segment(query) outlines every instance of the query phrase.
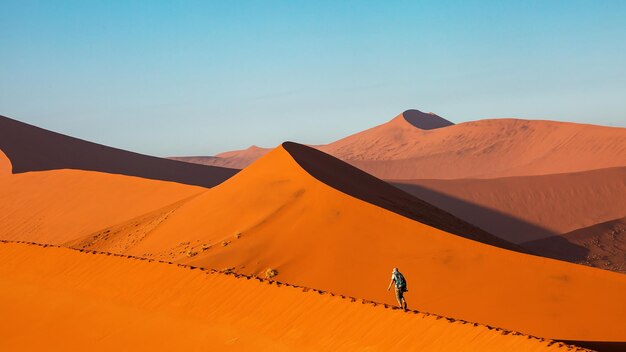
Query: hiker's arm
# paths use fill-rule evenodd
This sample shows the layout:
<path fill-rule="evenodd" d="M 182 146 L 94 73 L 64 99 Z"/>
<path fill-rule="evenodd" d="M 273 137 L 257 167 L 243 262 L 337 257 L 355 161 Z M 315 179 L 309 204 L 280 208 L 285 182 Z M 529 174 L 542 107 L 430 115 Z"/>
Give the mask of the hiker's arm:
<path fill-rule="evenodd" d="M 390 283 L 388 287 L 388 291 L 389 291 L 394 281 L 393 282 L 393 278 L 390 282 Z"/>

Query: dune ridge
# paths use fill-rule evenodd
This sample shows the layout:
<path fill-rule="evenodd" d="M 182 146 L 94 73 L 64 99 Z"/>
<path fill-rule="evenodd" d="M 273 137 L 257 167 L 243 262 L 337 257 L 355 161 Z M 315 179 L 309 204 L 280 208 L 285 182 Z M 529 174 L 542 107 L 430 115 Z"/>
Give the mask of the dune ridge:
<path fill-rule="evenodd" d="M 175 266 L 144 259 L 99 252 L 79 251 L 46 245 L 0 241 L 0 283 L 12 290 L 2 290 L 0 304 L 13 317 L 2 321 L 0 345 L 7 349 L 39 348 L 44 347 L 48 350 L 65 350 L 89 345 L 91 350 L 108 350 L 118 347 L 160 350 L 210 348 L 225 350 L 240 350 L 244 348 L 267 350 L 345 350 L 366 349 L 439 351 L 443 349 L 462 351 L 589 351 L 582 348 L 506 330 L 414 311 L 404 312 L 369 301 L 362 301 L 325 292 L 237 274 L 230 275 L 179 264 Z"/>
<path fill-rule="evenodd" d="M 393 295 L 385 290 L 392 267 L 399 267 L 409 280 L 409 306 L 450 317 L 502 327 L 534 335 L 567 340 L 626 341 L 626 336 L 620 327 L 626 316 L 626 305 L 620 304 L 626 288 L 626 276 L 619 274 L 511 251 L 463 238 L 424 224 L 350 195 L 350 190 L 338 190 L 314 177 L 300 165 L 308 163 L 297 153 L 290 153 L 288 144 L 276 149 L 230 179 L 183 204 L 141 241 L 128 249 L 125 254 L 175 262 L 201 267 L 225 269 L 249 275 L 264 275 L 267 269 L 276 269 L 280 281 L 375 301 L 393 304 Z M 335 182 L 340 182 L 343 172 L 337 167 Z M 106 241 L 96 247 L 106 251 Z M 604 297 L 599 301 L 588 297 Z"/>
<path fill-rule="evenodd" d="M 212 187 L 222 182 L 235 174 L 239 170 L 203 165 L 193 164 L 145 155 L 98 144 L 50 131 L 5 117 L 0 115 L 0 148 L 12 162 L 12 173 L 22 173 L 32 171 L 42 171 L 62 169 L 73 169 L 102 172 L 132 176 L 164 181 L 169 181 L 205 187 Z"/>
<path fill-rule="evenodd" d="M 417 110 L 408 110 L 385 123 L 316 148 L 351 164 L 381 179 L 434 179 L 491 178 L 578 172 L 604 168 L 626 166 L 626 128 L 611 127 L 542 120 L 530 120 L 506 118 L 478 120 L 455 125 L 437 115 L 424 113 Z M 209 165 L 225 165 L 236 168 L 243 168 L 272 149 L 255 148 L 218 154 L 218 158 L 205 159 L 197 157 L 192 161 Z"/>

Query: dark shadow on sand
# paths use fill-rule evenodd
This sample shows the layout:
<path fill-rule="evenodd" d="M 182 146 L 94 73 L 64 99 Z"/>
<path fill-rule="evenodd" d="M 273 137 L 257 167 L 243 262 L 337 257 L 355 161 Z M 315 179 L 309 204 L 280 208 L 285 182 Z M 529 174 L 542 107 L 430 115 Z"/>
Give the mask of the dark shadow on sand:
<path fill-rule="evenodd" d="M 235 174 L 240 170 L 188 163 L 145 155 L 97 144 L 46 130 L 17 121 L 0 115 L 0 148 L 11 161 L 13 173 L 62 169 L 74 169 L 118 174 L 206 187 L 214 187 Z"/>
<path fill-rule="evenodd" d="M 521 252 L 528 252 L 521 247 L 499 238 L 426 202 L 395 187 L 361 170 L 316 149 L 306 146 L 286 141 L 282 146 L 304 170 L 320 181 L 337 190 L 351 196 L 411 219 L 462 237 L 503 248 Z"/>

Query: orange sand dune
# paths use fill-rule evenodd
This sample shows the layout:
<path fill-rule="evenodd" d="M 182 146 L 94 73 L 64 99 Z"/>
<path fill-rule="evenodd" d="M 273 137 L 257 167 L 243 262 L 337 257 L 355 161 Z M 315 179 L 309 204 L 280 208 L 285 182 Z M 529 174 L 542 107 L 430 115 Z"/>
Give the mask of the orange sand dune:
<path fill-rule="evenodd" d="M 12 171 L 12 166 L 10 161 L 6 155 L 0 149 L 0 174 L 10 174 Z"/>
<path fill-rule="evenodd" d="M 408 110 L 386 123 L 317 148 L 382 179 L 430 179 L 485 178 L 576 172 L 609 167 L 626 166 L 626 128 L 609 127 L 550 121 L 511 119 L 492 119 L 469 122 L 455 125 L 437 115 L 424 113 L 416 110 Z M 196 158 L 190 161 L 211 165 L 225 165 L 241 169 L 270 150 L 260 148 L 252 153 L 248 150 L 222 153 L 219 158 Z"/>
<path fill-rule="evenodd" d="M 49 131 L 2 116 L 0 116 L 0 149 L 11 160 L 13 173 L 21 173 L 31 171 L 40 171 L 60 169 L 74 169 L 95 171 L 133 176 L 207 187 L 215 186 L 235 174 L 238 170 L 192 164 L 144 155 L 97 144 Z"/>
<path fill-rule="evenodd" d="M 0 174 L 0 239 L 25 240 L 59 244 L 91 233 L 116 223 L 123 222 L 148 212 L 174 203 L 201 193 L 205 188 L 119 175 L 77 170 L 52 170 L 54 171 L 31 172 L 20 174 Z"/>
<path fill-rule="evenodd" d="M 410 180 L 390 181 L 396 186 L 491 233 L 514 243 L 520 243 L 565 233 L 588 226 L 626 216 L 626 167 L 587 171 L 576 173 L 483 179 L 433 180 Z"/>
<path fill-rule="evenodd" d="M 261 148 L 253 145 L 246 149 L 221 153 L 214 156 L 171 157 L 169 159 L 198 164 L 230 168 L 241 169 L 250 164 L 270 151 L 272 148 Z"/>
<path fill-rule="evenodd" d="M 126 253 L 220 269 L 228 268 L 246 274 L 263 275 L 268 268 L 277 270 L 280 281 L 388 303 L 394 303 L 393 294 L 385 290 L 393 266 L 399 267 L 409 281 L 408 303 L 411 307 L 452 317 L 508 328 L 539 336 L 569 340 L 626 341 L 623 322 L 626 318 L 626 276 L 615 273 L 510 251 L 473 241 L 429 226 L 390 210 L 396 199 L 394 194 L 384 194 L 384 186 L 375 184 L 371 177 L 348 166 L 313 149 L 291 143 L 285 143 L 226 182 L 188 201 L 153 228 L 143 240 L 129 247 Z M 412 209 L 431 221 L 437 220 L 442 213 L 432 213 L 431 208 Z M 374 193 L 366 198 L 357 186 L 363 184 Z M 106 250 L 106 240 L 91 248 Z"/>
<path fill-rule="evenodd" d="M 577 262 L 588 265 L 626 273 L 626 217 L 582 228 L 559 236 L 554 236 L 529 242 L 522 244 L 526 247 L 535 251 L 540 255 L 573 262 Z"/>
<path fill-rule="evenodd" d="M 584 351 L 574 347 L 481 325 L 444 319 L 432 315 L 388 309 L 372 303 L 352 302 L 348 299 L 298 288 L 172 265 L 101 254 L 83 253 L 65 248 L 43 247 L 28 244 L 2 243 L 0 249 L 0 307 L 4 319 L 0 320 L 0 349 L 8 351 L 24 350 L 67 351 L 155 350 L 162 351 L 197 351 L 201 350 L 248 351 L 353 351 L 358 350 L 383 351 Z"/>

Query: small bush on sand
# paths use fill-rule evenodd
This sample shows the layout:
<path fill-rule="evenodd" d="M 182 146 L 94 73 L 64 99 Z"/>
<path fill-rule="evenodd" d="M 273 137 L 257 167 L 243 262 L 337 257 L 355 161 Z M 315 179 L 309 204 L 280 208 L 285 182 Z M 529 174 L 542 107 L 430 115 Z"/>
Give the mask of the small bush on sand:
<path fill-rule="evenodd" d="M 269 279 L 270 279 L 278 275 L 278 271 L 277 270 L 272 268 L 268 268 L 265 272 L 265 277 Z"/>

